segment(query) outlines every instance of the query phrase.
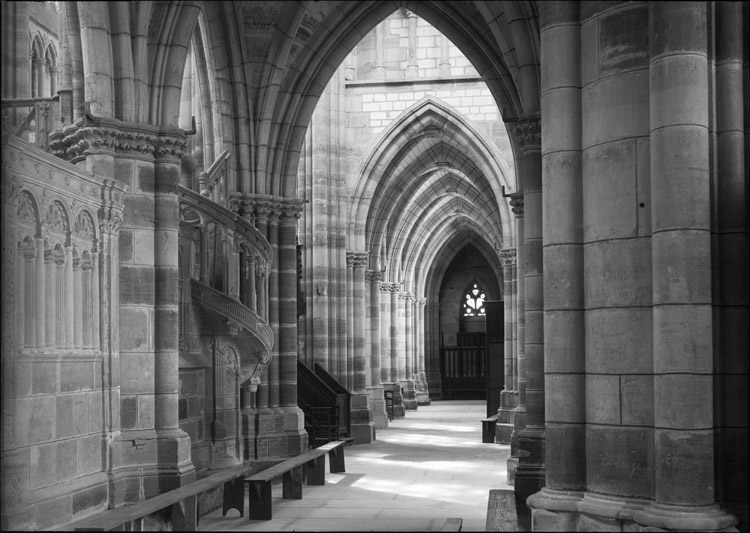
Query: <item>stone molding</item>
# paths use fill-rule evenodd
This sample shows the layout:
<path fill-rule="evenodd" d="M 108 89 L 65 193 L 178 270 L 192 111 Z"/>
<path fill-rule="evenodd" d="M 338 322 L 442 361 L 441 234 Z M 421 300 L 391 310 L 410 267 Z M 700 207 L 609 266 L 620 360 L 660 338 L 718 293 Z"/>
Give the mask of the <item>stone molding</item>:
<path fill-rule="evenodd" d="M 366 268 L 369 260 L 369 253 L 367 252 L 347 250 L 346 253 L 346 259 L 347 267 L 360 268 Z"/>
<path fill-rule="evenodd" d="M 365 270 L 365 278 L 367 282 L 382 282 L 384 275 L 383 271 L 377 270 Z"/>
<path fill-rule="evenodd" d="M 303 208 L 302 201 L 262 195 L 243 195 L 235 193 L 230 196 L 228 200 L 228 205 L 230 210 L 240 215 L 247 220 L 258 217 L 263 218 L 275 218 L 282 222 L 295 221 L 299 219 Z"/>
<path fill-rule="evenodd" d="M 123 122 L 115 119 L 96 118 L 88 119 L 68 127 L 62 132 L 56 132 L 50 135 L 50 148 L 55 156 L 74 163 L 92 154 L 109 154 L 122 157 L 163 159 L 178 161 L 183 157 L 186 145 L 186 134 L 181 130 L 175 129 L 171 131 L 161 130 L 147 125 Z"/>
<path fill-rule="evenodd" d="M 400 283 L 384 282 L 379 283 L 379 289 L 381 292 L 394 293 L 399 293 L 401 285 Z"/>
<path fill-rule="evenodd" d="M 500 256 L 503 266 L 511 266 L 516 264 L 516 254 L 517 256 L 516 248 L 509 248 L 500 250 Z"/>

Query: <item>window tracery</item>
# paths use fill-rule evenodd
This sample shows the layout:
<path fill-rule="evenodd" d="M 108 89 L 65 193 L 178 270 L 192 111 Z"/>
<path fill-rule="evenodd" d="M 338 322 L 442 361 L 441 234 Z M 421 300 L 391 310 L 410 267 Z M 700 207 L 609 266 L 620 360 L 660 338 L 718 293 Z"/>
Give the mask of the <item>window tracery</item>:
<path fill-rule="evenodd" d="M 474 282 L 465 293 L 462 302 L 462 306 L 463 316 L 473 317 L 478 316 L 485 316 L 484 300 L 486 299 L 484 289 L 480 288 L 477 282 Z"/>

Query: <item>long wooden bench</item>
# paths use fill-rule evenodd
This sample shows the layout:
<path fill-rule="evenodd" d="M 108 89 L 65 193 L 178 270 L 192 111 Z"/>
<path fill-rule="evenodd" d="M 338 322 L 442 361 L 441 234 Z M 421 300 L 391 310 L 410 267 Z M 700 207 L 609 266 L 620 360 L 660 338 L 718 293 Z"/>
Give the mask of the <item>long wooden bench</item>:
<path fill-rule="evenodd" d="M 231 508 L 237 508 L 242 515 L 244 508 L 244 498 L 241 494 L 237 503 L 235 482 L 238 478 L 240 490 L 244 489 L 241 480 L 255 470 L 244 465 L 226 469 L 138 503 L 104 511 L 68 525 L 69 529 L 80 531 L 111 531 L 171 506 L 173 530 L 195 531 L 198 524 L 198 496 L 202 493 L 224 484 L 224 514 Z"/>
<path fill-rule="evenodd" d="M 344 447 L 352 444 L 353 439 L 348 438 L 343 440 L 329 442 L 298 456 L 286 460 L 270 468 L 244 479 L 244 483 L 249 485 L 249 510 L 248 515 L 250 520 L 272 520 L 272 510 L 271 483 L 275 479 L 282 475 L 282 498 L 287 499 L 302 499 L 303 466 L 305 470 L 307 485 L 325 485 L 325 453 L 329 454 L 330 473 L 345 472 Z"/>
<path fill-rule="evenodd" d="M 332 473 L 345 471 L 343 447 L 352 443 L 352 438 L 329 443 L 300 455 L 283 461 L 256 474 L 253 466 L 241 466 L 225 469 L 177 488 L 138 503 L 104 511 L 66 525 L 66 530 L 87 531 L 110 531 L 120 529 L 124 525 L 126 530 L 142 529 L 138 523 L 135 528 L 128 526 L 147 516 L 170 507 L 173 531 L 195 531 L 198 525 L 198 498 L 200 494 L 223 484 L 224 490 L 222 513 L 223 517 L 231 509 L 237 509 L 244 516 L 244 482 L 249 474 L 248 480 L 262 479 L 267 476 L 266 472 L 275 472 L 271 480 L 303 463 L 307 465 L 307 483 L 323 485 L 325 481 L 325 453 L 329 454 L 330 469 Z M 251 484 L 250 518 L 254 519 L 259 507 L 266 505 L 266 500 L 253 503 L 254 490 L 257 485 L 254 480 Z M 268 515 L 270 520 L 270 483 L 267 490 L 264 486 L 260 491 L 268 491 Z M 295 481 L 288 482 L 293 488 Z"/>

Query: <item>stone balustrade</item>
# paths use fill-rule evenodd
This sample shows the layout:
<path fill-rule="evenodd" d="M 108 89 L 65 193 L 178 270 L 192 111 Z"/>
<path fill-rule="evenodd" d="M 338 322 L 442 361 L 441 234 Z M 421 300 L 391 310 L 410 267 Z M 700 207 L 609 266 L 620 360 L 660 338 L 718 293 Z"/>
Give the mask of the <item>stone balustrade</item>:
<path fill-rule="evenodd" d="M 181 241 L 191 243 L 187 256 L 198 260 L 185 262 L 190 272 L 188 276 L 230 296 L 258 315 L 264 322 L 268 321 L 268 277 L 274 254 L 271 246 L 259 230 L 243 218 L 194 191 L 180 186 L 178 192 L 180 203 L 181 229 Z"/>

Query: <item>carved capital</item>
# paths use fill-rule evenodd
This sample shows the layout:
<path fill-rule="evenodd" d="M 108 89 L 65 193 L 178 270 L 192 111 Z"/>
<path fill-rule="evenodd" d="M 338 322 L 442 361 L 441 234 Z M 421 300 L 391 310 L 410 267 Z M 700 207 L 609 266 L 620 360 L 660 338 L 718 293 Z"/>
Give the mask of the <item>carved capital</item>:
<path fill-rule="evenodd" d="M 186 139 L 184 134 L 175 134 L 171 135 L 164 135 L 159 137 L 156 146 L 154 154 L 160 159 L 169 159 L 180 160 L 184 155 L 186 144 Z"/>
<path fill-rule="evenodd" d="M 100 232 L 112 235 L 116 235 L 118 234 L 123 221 L 121 214 L 115 211 L 111 211 L 103 216 L 100 216 L 99 221 Z"/>
<path fill-rule="evenodd" d="M 500 256 L 503 266 L 513 266 L 516 262 L 516 248 L 509 248 L 507 249 L 500 250 Z"/>
<path fill-rule="evenodd" d="M 520 147 L 533 146 L 537 146 L 541 145 L 541 122 L 539 118 L 532 118 L 532 119 L 517 123 L 515 127 L 516 138 Z"/>
<path fill-rule="evenodd" d="M 353 251 L 347 251 L 346 254 L 347 267 L 360 268 L 366 268 L 369 258 L 369 252 Z"/>
<path fill-rule="evenodd" d="M 512 212 L 521 217 L 524 213 L 524 199 L 522 193 L 514 193 L 510 195 L 510 199 L 509 203 L 511 207 Z"/>
<path fill-rule="evenodd" d="M 295 221 L 299 219 L 301 215 L 302 209 L 302 204 L 281 203 L 279 207 L 280 213 L 280 221 Z"/>
<path fill-rule="evenodd" d="M 368 282 L 381 282 L 384 276 L 382 271 L 376 270 L 367 270 L 365 273 L 367 283 Z"/>

